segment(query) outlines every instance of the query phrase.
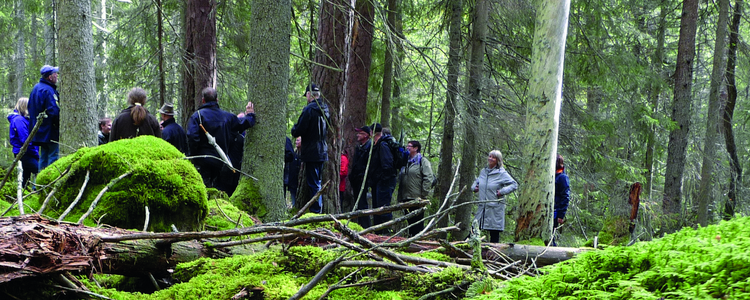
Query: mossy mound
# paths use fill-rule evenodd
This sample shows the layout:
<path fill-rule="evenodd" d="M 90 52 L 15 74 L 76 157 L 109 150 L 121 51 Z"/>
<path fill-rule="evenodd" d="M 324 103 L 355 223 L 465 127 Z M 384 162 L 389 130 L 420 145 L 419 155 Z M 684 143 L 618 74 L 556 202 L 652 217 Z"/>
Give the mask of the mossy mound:
<path fill-rule="evenodd" d="M 477 299 L 750 299 L 750 224 L 750 217 L 744 217 L 728 221 L 723 221 L 719 224 L 697 229 L 685 228 L 678 232 L 650 242 L 640 242 L 628 247 L 613 246 L 601 251 L 587 252 L 569 261 L 544 269 L 544 275 L 536 277 L 523 277 L 508 282 L 488 295 L 480 295 Z"/>
<path fill-rule="evenodd" d="M 242 289 L 262 290 L 263 299 L 287 299 L 293 295 L 304 285 L 308 283 L 321 268 L 348 250 L 325 250 L 312 246 L 289 247 L 286 251 L 269 250 L 253 255 L 234 256 L 222 259 L 210 259 L 204 258 L 191 262 L 178 265 L 175 270 L 174 279 L 180 282 L 167 289 L 150 294 L 130 293 L 99 287 L 85 279 L 82 279 L 92 291 L 114 299 L 230 299 Z M 349 276 L 342 284 L 350 284 L 388 278 L 394 279 L 375 285 L 367 285 L 335 290 L 328 295 L 328 299 L 417 299 L 423 294 L 433 292 L 470 280 L 462 270 L 455 268 L 448 268 L 441 272 L 428 274 L 396 274 L 392 271 L 375 268 L 364 268 L 355 276 Z M 331 284 L 335 284 L 359 268 L 340 267 L 333 270 L 316 286 L 303 299 L 319 299 Z"/>
<path fill-rule="evenodd" d="M 208 206 L 209 210 L 208 215 L 205 221 L 205 226 L 207 230 L 215 230 L 217 231 L 234 229 L 240 227 L 247 227 L 252 226 L 255 224 L 246 212 L 240 210 L 226 200 L 215 198 L 208 201 Z"/>
<path fill-rule="evenodd" d="M 146 205 L 150 211 L 148 231 L 171 231 L 170 227 L 173 223 L 180 231 L 200 231 L 208 211 L 206 189 L 200 176 L 190 161 L 185 160 L 183 154 L 166 141 L 152 136 L 142 136 L 137 138 L 120 140 L 96 147 L 80 149 L 76 152 L 60 159 L 42 171 L 37 178 L 37 184 L 44 185 L 52 184 L 62 175 L 56 196 L 59 201 L 50 203 L 44 214 L 56 218 L 73 202 L 80 190 L 87 172 L 89 172 L 89 179 L 80 201 L 66 218 L 67 221 L 77 221 L 88 209 L 93 200 L 112 180 L 126 173 L 132 173 L 110 187 L 99 201 L 93 212 L 86 221 L 86 225 L 93 225 L 99 222 L 126 229 L 142 229 L 146 217 L 145 210 Z M 37 208 L 42 204 L 37 202 L 31 205 Z M 51 189 L 44 190 L 45 196 Z"/>

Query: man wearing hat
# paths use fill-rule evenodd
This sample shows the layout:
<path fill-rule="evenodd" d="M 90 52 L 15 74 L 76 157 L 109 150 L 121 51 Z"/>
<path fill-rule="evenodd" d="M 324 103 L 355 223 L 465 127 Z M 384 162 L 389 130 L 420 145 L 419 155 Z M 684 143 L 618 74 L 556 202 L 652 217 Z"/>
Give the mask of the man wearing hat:
<path fill-rule="evenodd" d="M 176 122 L 174 118 L 174 108 L 172 103 L 166 103 L 158 110 L 162 121 L 162 138 L 171 144 L 185 155 L 188 151 L 187 136 L 185 130 L 178 124 Z"/>
<path fill-rule="evenodd" d="M 371 128 L 368 126 L 364 126 L 360 128 L 355 128 L 358 145 L 356 146 L 349 178 L 351 183 L 353 194 L 359 196 L 355 196 L 355 201 L 358 201 L 357 207 L 359 210 L 368 209 L 368 205 L 367 198 L 363 196 L 367 195 L 367 185 L 363 185 L 364 179 L 370 153 L 371 141 Z M 370 216 L 366 216 L 358 218 L 357 223 L 364 228 L 368 228 L 371 224 L 370 220 Z M 362 186 L 366 187 L 362 190 Z"/>
<path fill-rule="evenodd" d="M 314 84 L 308 85 L 304 94 L 308 103 L 304 108 L 297 122 L 291 130 L 292 137 L 302 137 L 301 146 L 301 160 L 305 165 L 304 169 L 306 182 L 309 187 L 311 197 L 315 195 L 321 188 L 321 179 L 323 164 L 328 159 L 326 138 L 328 127 L 328 122 L 330 115 L 328 106 L 320 98 L 320 88 Z M 317 202 L 312 205 L 309 210 L 314 213 L 322 213 L 322 197 L 319 197 Z M 301 199 L 306 204 L 310 199 Z"/>
<path fill-rule="evenodd" d="M 35 127 L 37 120 L 37 116 L 41 113 L 47 114 L 32 140 L 33 144 L 39 146 L 39 172 L 58 159 L 59 147 L 59 122 L 60 110 L 57 103 L 59 100 L 59 95 L 56 84 L 58 80 L 58 76 L 59 68 L 48 65 L 44 65 L 40 70 L 41 76 L 40 80 L 33 88 L 29 97 L 28 108 L 31 129 Z"/>

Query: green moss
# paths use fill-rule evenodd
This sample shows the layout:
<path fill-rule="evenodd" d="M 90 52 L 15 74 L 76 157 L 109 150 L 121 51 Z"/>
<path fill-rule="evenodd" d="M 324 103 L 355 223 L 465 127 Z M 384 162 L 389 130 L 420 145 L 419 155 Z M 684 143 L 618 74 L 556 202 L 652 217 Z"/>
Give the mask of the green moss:
<path fill-rule="evenodd" d="M 247 212 L 252 215 L 255 215 L 262 218 L 266 215 L 267 209 L 261 200 L 261 196 L 257 182 L 249 178 L 243 176 L 240 181 L 236 190 L 230 199 L 230 202 L 242 210 Z"/>
<path fill-rule="evenodd" d="M 104 223 L 123 228 L 134 229 L 142 229 L 145 218 L 145 207 L 148 206 L 150 215 L 149 231 L 169 231 L 172 224 L 182 231 L 194 231 L 202 229 L 202 223 L 208 212 L 205 187 L 200 176 L 190 162 L 183 159 L 184 155 L 164 140 L 151 136 L 142 136 L 137 138 L 122 140 L 91 148 L 82 148 L 70 155 L 63 157 L 41 172 L 37 178 L 37 183 L 41 185 L 49 185 L 68 169 L 67 181 L 58 181 L 59 189 L 55 196 L 60 201 L 51 203 L 45 214 L 55 218 L 63 212 L 75 198 L 81 189 L 87 171 L 91 174 L 81 200 L 65 220 L 75 222 L 89 207 L 100 191 L 114 179 L 128 172 L 133 173 L 115 184 L 105 193 L 85 224 L 94 225 L 98 219 Z"/>
<path fill-rule="evenodd" d="M 205 226 L 211 230 L 226 230 L 233 229 L 238 227 L 236 222 L 239 220 L 243 227 L 253 226 L 254 224 L 251 218 L 246 212 L 242 211 L 227 201 L 222 199 L 213 199 L 208 201 L 208 215 L 205 221 Z M 228 216 L 231 220 L 227 219 Z"/>
<path fill-rule="evenodd" d="M 536 277 L 522 277 L 505 283 L 503 288 L 493 291 L 491 295 L 482 296 L 478 299 L 660 299 L 708 299 L 715 298 L 738 299 L 750 299 L 750 254 L 747 250 L 750 245 L 750 216 L 698 229 L 685 228 L 678 232 L 650 242 L 641 242 L 628 247 L 612 246 L 600 251 L 587 252 L 571 260 L 543 269 L 544 275 Z"/>

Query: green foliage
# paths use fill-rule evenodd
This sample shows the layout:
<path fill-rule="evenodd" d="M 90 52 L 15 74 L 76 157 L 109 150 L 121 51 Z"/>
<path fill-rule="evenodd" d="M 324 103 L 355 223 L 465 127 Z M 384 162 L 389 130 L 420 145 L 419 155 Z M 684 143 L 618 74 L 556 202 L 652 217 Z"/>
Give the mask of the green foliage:
<path fill-rule="evenodd" d="M 237 221 L 240 221 L 239 227 L 248 227 L 254 225 L 254 223 L 246 212 L 242 211 L 224 199 L 215 199 L 217 198 L 208 201 L 208 215 L 205 221 L 205 226 L 213 230 L 226 230 L 233 229 L 238 227 Z"/>
<path fill-rule="evenodd" d="M 150 213 L 149 231 L 171 231 L 170 227 L 174 223 L 180 231 L 199 231 L 207 214 L 206 190 L 199 175 L 190 162 L 183 159 L 183 154 L 164 140 L 151 136 L 142 136 L 134 139 L 126 139 L 91 148 L 83 148 L 70 155 L 63 157 L 41 172 L 37 178 L 37 184 L 44 185 L 61 183 L 55 196 L 60 202 L 51 203 L 45 213 L 52 217 L 57 217 L 71 204 L 81 189 L 86 172 L 90 172 L 90 179 L 85 188 L 81 199 L 66 220 L 75 222 L 80 218 L 100 192 L 114 179 L 128 172 L 133 173 L 115 184 L 104 194 L 86 223 L 92 225 L 99 220 L 105 223 L 123 228 L 142 229 L 145 218 L 145 207 L 148 206 Z M 32 207 L 39 208 L 41 203 L 29 203 Z M 44 190 L 44 195 L 48 194 L 51 188 Z M 62 180 L 54 181 L 65 173 Z"/>
<path fill-rule="evenodd" d="M 750 254 L 746 250 L 750 245 L 750 218 L 745 217 L 698 229 L 685 228 L 676 233 L 654 241 L 637 243 L 629 247 L 608 247 L 604 250 L 587 252 L 569 261 L 546 268 L 541 276 L 517 278 L 503 284 L 503 288 L 495 290 L 489 295 L 479 297 L 475 299 L 658 299 L 662 298 L 697 299 L 718 298 L 745 299 L 750 297 Z"/>

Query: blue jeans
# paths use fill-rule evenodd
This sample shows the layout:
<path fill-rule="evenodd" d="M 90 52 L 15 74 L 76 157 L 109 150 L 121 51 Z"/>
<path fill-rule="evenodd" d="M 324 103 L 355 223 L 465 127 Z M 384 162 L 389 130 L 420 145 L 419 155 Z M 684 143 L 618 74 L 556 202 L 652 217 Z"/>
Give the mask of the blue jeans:
<path fill-rule="evenodd" d="M 323 165 L 324 162 L 305 162 L 305 179 L 308 186 L 310 190 L 310 196 L 311 198 L 321 190 L 321 183 L 322 181 L 321 177 Z M 315 213 L 321 213 L 323 204 L 321 195 L 316 202 L 310 206 L 309 211 Z"/>
<path fill-rule="evenodd" d="M 58 159 L 59 155 L 59 144 L 55 143 L 38 143 L 39 147 L 39 163 L 38 170 L 41 171 L 54 162 Z"/>
<path fill-rule="evenodd" d="M 378 208 L 390 205 L 393 193 L 395 188 L 396 182 L 396 176 L 392 176 L 387 178 L 382 179 L 378 179 L 372 187 L 373 195 L 373 208 Z M 373 221 L 374 225 L 378 225 L 392 220 L 393 216 L 391 212 L 387 213 L 373 216 Z"/>

